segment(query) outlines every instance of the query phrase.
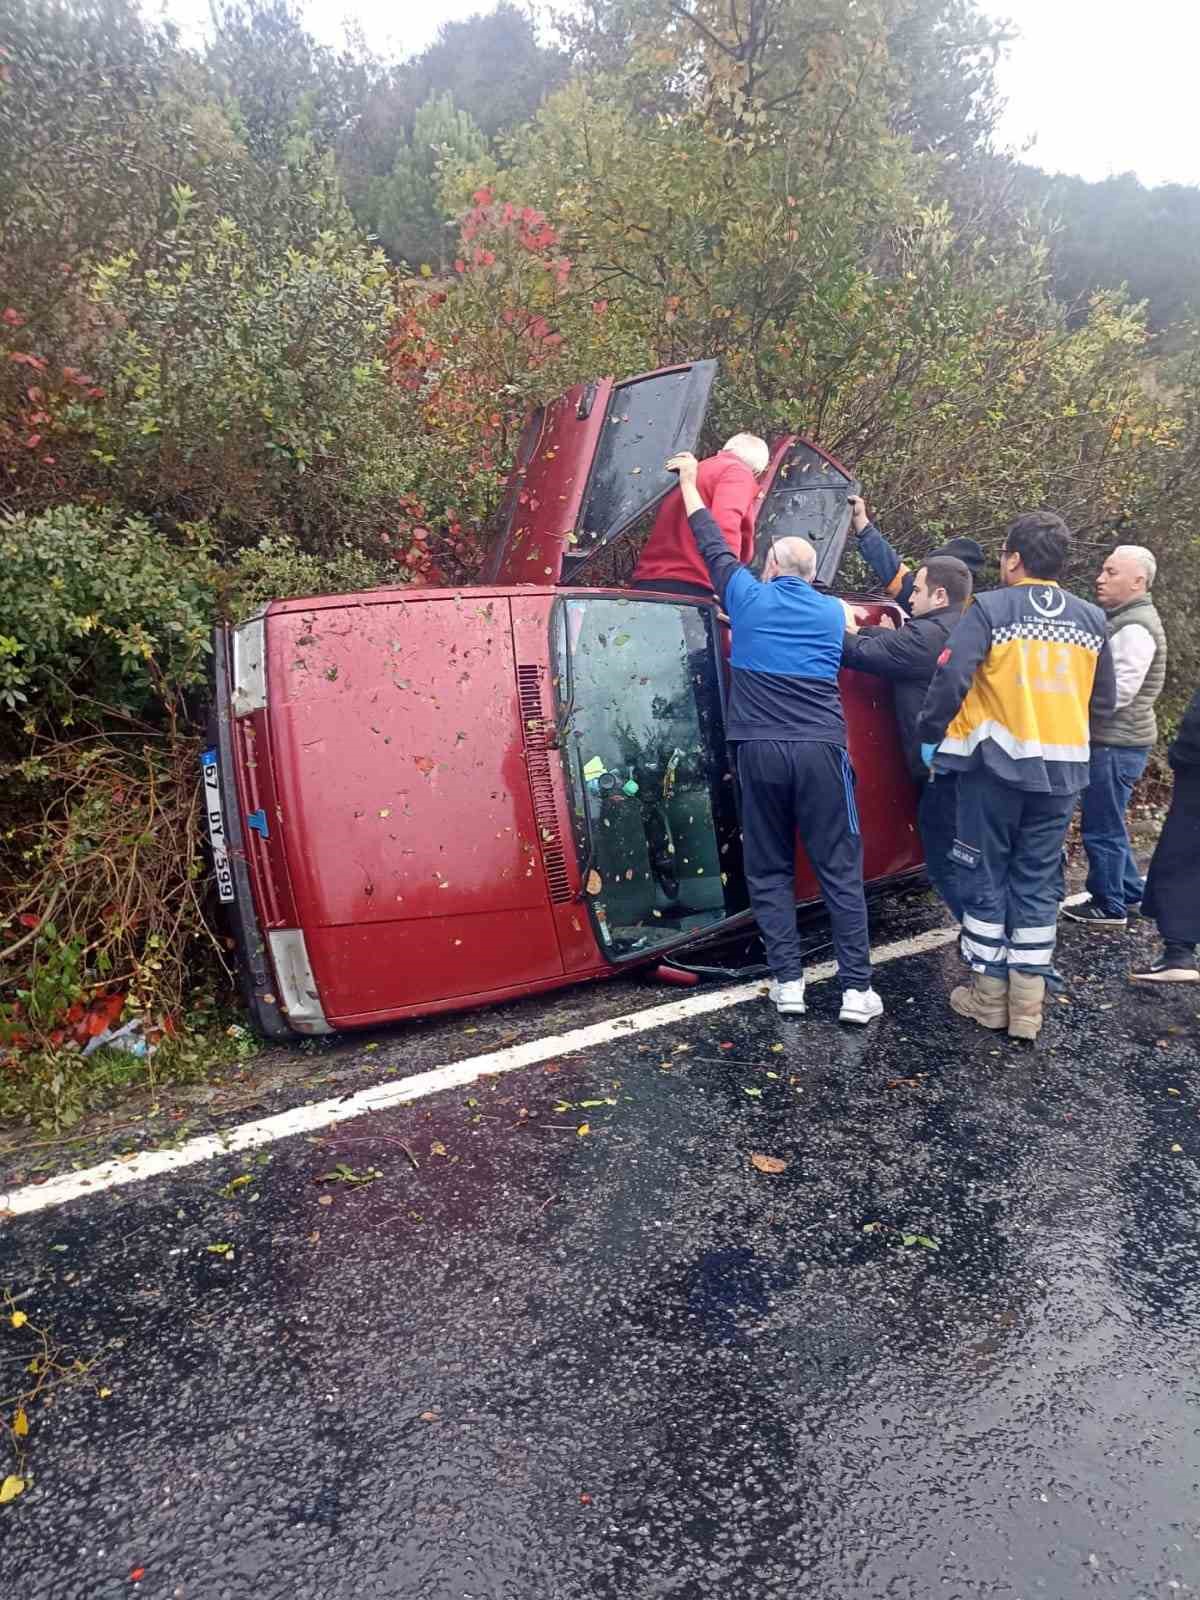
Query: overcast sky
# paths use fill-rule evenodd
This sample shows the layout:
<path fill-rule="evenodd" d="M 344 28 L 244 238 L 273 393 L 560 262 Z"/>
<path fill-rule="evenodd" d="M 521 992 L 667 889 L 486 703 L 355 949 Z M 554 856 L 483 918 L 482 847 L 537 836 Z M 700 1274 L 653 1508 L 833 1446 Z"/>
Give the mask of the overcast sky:
<path fill-rule="evenodd" d="M 1200 182 L 1200 137 L 1197 133 L 1197 59 L 1200 54 L 1200 0 L 1024 0 L 985 0 L 986 11 L 1011 19 L 1020 32 L 1000 70 L 1000 84 L 1009 105 L 1001 127 L 1003 142 L 1020 150 L 1033 138 L 1029 159 L 1050 170 L 1074 173 L 1093 179 L 1133 169 L 1146 183 Z M 355 18 L 376 53 L 394 58 L 418 51 L 431 40 L 441 22 L 490 8 L 490 0 L 423 0 L 419 5 L 391 0 L 308 0 L 305 9 L 310 28 L 322 41 L 338 43 L 344 18 Z M 166 12 L 182 24 L 190 42 L 198 42 L 207 14 L 207 0 L 166 0 Z"/>

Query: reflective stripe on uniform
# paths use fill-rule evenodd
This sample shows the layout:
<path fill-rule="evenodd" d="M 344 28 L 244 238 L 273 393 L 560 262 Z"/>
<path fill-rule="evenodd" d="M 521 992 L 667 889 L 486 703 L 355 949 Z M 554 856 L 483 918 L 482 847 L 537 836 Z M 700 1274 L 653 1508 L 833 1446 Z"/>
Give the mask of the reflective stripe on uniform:
<path fill-rule="evenodd" d="M 971 755 L 979 745 L 989 738 L 1014 760 L 1040 758 L 1044 760 L 1074 763 L 1088 763 L 1090 755 L 1090 744 L 1052 744 L 1034 740 L 1022 740 L 995 719 L 985 719 L 964 736 L 958 737 L 948 733 L 939 746 L 939 753 L 963 757 Z"/>
<path fill-rule="evenodd" d="M 1015 929 L 1010 937 L 1014 944 L 1025 945 L 1054 944 L 1058 927 L 1054 924 L 1044 926 Z"/>
<path fill-rule="evenodd" d="M 961 948 L 965 957 L 973 957 L 978 960 L 990 963 L 1003 963 L 1005 959 L 1005 949 L 1003 945 L 982 945 L 964 933 L 961 939 Z"/>
<path fill-rule="evenodd" d="M 986 939 L 1003 941 L 1005 937 L 1005 925 L 1001 922 L 986 922 L 965 911 L 962 921 L 962 926 L 965 931 L 979 936 Z"/>
<path fill-rule="evenodd" d="M 1007 959 L 1009 965 L 1041 965 L 1050 966 L 1053 959 L 1053 947 L 1040 948 L 1024 947 L 1009 947 Z"/>

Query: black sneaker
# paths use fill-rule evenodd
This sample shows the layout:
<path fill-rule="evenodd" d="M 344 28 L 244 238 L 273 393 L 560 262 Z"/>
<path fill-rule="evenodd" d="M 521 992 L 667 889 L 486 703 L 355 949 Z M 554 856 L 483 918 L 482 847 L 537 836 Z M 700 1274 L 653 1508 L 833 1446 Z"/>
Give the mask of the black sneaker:
<path fill-rule="evenodd" d="M 1061 908 L 1062 916 L 1070 920 L 1097 929 L 1116 930 L 1125 930 L 1128 925 L 1127 915 L 1112 915 L 1103 911 L 1093 899 L 1089 898 L 1082 903 L 1073 905 L 1064 904 Z"/>
<path fill-rule="evenodd" d="M 1130 974 L 1131 981 L 1150 983 L 1200 983 L 1200 969 L 1197 964 L 1194 947 L 1167 945 L 1152 964 Z"/>

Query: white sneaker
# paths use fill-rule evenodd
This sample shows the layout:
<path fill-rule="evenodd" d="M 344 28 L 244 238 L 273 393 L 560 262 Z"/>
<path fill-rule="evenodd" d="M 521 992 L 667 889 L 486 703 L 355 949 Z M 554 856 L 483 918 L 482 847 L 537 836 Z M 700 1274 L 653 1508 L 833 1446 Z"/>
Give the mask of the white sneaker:
<path fill-rule="evenodd" d="M 864 990 L 849 989 L 844 991 L 842 1005 L 839 1015 L 839 1021 L 864 1025 L 883 1015 L 884 1009 L 882 1000 L 872 988 Z"/>
<path fill-rule="evenodd" d="M 797 1015 L 805 1013 L 805 979 L 801 979 L 781 982 L 773 980 L 769 996 L 781 1014 Z"/>

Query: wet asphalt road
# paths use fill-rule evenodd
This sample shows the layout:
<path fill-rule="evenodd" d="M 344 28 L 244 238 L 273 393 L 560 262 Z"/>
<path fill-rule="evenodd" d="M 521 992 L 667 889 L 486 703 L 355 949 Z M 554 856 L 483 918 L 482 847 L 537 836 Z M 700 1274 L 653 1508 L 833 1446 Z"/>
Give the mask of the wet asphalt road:
<path fill-rule="evenodd" d="M 785 1022 L 761 1003 L 742 1006 L 337 1127 L 4 1224 L 0 1276 L 66 1354 L 100 1364 L 31 1418 L 29 1490 L 0 1513 L 0 1571 L 7 1592 L 37 1600 L 411 1597 L 415 1600 L 624 1600 L 786 1597 L 1156 1597 L 1200 1593 L 1200 995 L 1130 992 L 1120 978 L 1147 931 L 1121 938 L 1070 931 L 1061 949 L 1068 988 L 1037 1048 L 1010 1044 L 947 1014 L 941 997 L 958 966 L 951 950 L 897 961 L 877 973 L 889 1016 L 866 1033 L 838 1026 L 834 985 L 814 990 L 812 1016 Z M 617 1010 L 679 996 L 631 986 L 587 1001 Z M 19 1371 L 29 1333 L 0 1327 L 0 1373 Z M 363 1186 L 313 1181 L 339 1164 L 383 1174 Z M 777 1175 L 754 1170 L 754 1153 L 788 1163 Z"/>

